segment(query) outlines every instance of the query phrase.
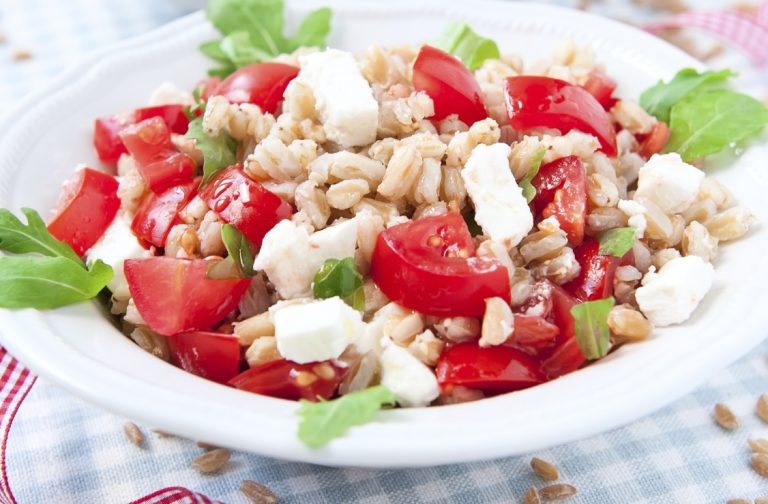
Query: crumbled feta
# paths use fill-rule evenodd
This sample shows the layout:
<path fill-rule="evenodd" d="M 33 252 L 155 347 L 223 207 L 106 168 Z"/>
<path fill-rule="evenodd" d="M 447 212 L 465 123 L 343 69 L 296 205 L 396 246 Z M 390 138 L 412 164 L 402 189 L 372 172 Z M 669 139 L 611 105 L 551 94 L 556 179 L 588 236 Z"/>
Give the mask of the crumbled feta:
<path fill-rule="evenodd" d="M 643 238 L 647 226 L 646 209 L 642 204 L 632 200 L 619 200 L 618 207 L 628 218 L 628 225 L 636 230 L 636 237 L 639 239 Z"/>
<path fill-rule="evenodd" d="M 654 202 L 668 215 L 681 212 L 691 205 L 698 195 L 701 183 L 704 178 L 704 173 L 697 168 L 682 161 L 681 157 L 675 153 L 661 155 L 655 154 L 639 171 L 638 189 L 635 193 L 635 199 L 644 198 Z"/>
<path fill-rule="evenodd" d="M 506 144 L 499 143 L 490 146 L 482 144 L 475 147 L 461 174 L 468 193 L 474 204 L 476 221 L 490 238 L 510 249 L 518 244 L 526 236 L 533 226 L 533 217 L 527 202 L 510 169 L 508 158 L 512 149 Z"/>
<path fill-rule="evenodd" d="M 315 274 L 327 259 L 341 259 L 354 256 L 357 238 L 357 219 L 351 219 L 311 234 L 302 226 L 296 224 L 289 220 L 284 220 L 279 223 L 266 234 L 260 251 L 254 263 L 254 269 L 265 271 L 270 280 L 275 286 L 282 299 L 289 299 L 311 296 L 311 285 Z"/>
<path fill-rule="evenodd" d="M 326 300 L 288 306 L 276 312 L 274 316 L 275 334 L 278 352 L 285 358 L 298 363 L 315 362 L 338 358 L 352 341 L 355 335 L 363 331 L 362 314 L 348 305 L 337 296 Z"/>
<path fill-rule="evenodd" d="M 319 115 L 328 139 L 340 144 L 343 148 L 372 144 L 376 139 L 378 120 L 378 103 L 374 98 L 370 86 L 363 76 L 352 54 L 334 49 L 327 50 L 306 55 L 300 57 L 301 69 L 297 79 L 310 87 L 315 99 L 315 107 Z"/>
<path fill-rule="evenodd" d="M 711 287 L 714 279 L 714 271 L 713 266 L 697 256 L 691 256 L 673 258 L 665 263 L 658 272 L 649 271 L 643 280 L 643 285 L 636 290 L 635 296 L 640 309 L 653 324 L 660 327 L 681 323 L 688 319 Z"/>
<path fill-rule="evenodd" d="M 149 106 L 172 105 L 176 104 L 181 105 L 194 105 L 194 98 L 190 93 L 179 88 L 174 84 L 170 82 L 164 82 L 154 90 L 151 94 L 149 101 Z"/>
<path fill-rule="evenodd" d="M 399 346 L 387 338 L 383 338 L 382 344 L 384 348 L 380 358 L 381 370 L 381 384 L 388 388 L 393 393 L 398 404 L 404 407 L 411 407 L 426 406 L 439 396 L 440 390 L 437 380 L 433 372 L 406 349 Z"/>
<path fill-rule="evenodd" d="M 100 260 L 112 267 L 114 274 L 107 286 L 116 300 L 125 300 L 131 297 L 123 268 L 125 260 L 152 256 L 151 252 L 142 246 L 130 228 L 130 221 L 118 215 L 104 233 L 97 243 L 87 251 L 86 256 L 88 262 Z"/>

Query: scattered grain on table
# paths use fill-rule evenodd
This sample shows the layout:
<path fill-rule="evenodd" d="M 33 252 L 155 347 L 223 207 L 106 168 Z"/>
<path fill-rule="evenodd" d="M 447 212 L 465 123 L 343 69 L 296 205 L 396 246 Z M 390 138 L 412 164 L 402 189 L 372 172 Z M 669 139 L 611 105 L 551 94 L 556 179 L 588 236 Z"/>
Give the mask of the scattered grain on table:
<path fill-rule="evenodd" d="M 764 477 L 768 479 L 768 455 L 761 453 L 753 453 L 751 456 L 751 463 L 753 468 L 755 472 Z"/>
<path fill-rule="evenodd" d="M 231 452 L 229 450 L 221 448 L 217 448 L 195 458 L 192 463 L 192 467 L 202 473 L 209 474 L 220 471 L 229 460 L 231 456 Z"/>
<path fill-rule="evenodd" d="M 559 471 L 553 464 L 537 457 L 532 457 L 530 464 L 536 476 L 545 481 L 556 481 L 559 477 Z"/>
<path fill-rule="evenodd" d="M 24 49 L 17 49 L 11 52 L 11 58 L 13 61 L 20 62 L 28 60 L 33 57 L 32 53 L 28 50 Z"/>
<path fill-rule="evenodd" d="M 756 406 L 756 412 L 759 417 L 764 421 L 768 423 L 768 395 L 764 394 L 761 394 L 757 401 Z"/>
<path fill-rule="evenodd" d="M 213 444 L 202 441 L 199 441 L 196 443 L 198 447 L 204 450 L 209 451 L 216 449 L 220 448 L 219 447 Z"/>
<path fill-rule="evenodd" d="M 545 500 L 549 501 L 564 500 L 576 495 L 577 490 L 574 486 L 567 484 L 554 484 L 548 486 L 542 487 L 539 491 L 540 496 Z"/>
<path fill-rule="evenodd" d="M 748 439 L 748 443 L 752 451 L 756 453 L 762 453 L 768 455 L 768 440 L 761 438 L 756 439 Z"/>
<path fill-rule="evenodd" d="M 0 32 L 0 45 L 4 44 L 6 43 L 7 39 L 4 33 Z"/>
<path fill-rule="evenodd" d="M 134 445 L 138 447 L 142 447 L 144 445 L 145 439 L 143 434 L 139 428 L 135 423 L 129 421 L 125 423 L 123 428 L 125 435 L 130 442 Z"/>
<path fill-rule="evenodd" d="M 726 502 L 726 504 L 752 504 L 751 500 L 745 499 L 731 499 Z"/>
<path fill-rule="evenodd" d="M 764 496 L 766 497 L 759 497 L 754 500 L 754 504 L 768 504 L 768 496 Z"/>
<path fill-rule="evenodd" d="M 714 413 L 714 419 L 721 427 L 727 430 L 735 430 L 741 425 L 740 422 L 733 412 L 725 405 L 721 403 L 715 404 Z"/>
<path fill-rule="evenodd" d="M 537 488 L 532 486 L 528 488 L 524 498 L 524 504 L 541 504 L 541 499 Z"/>
<path fill-rule="evenodd" d="M 160 438 L 169 438 L 176 437 L 172 434 L 167 432 L 160 429 L 153 428 L 151 430 L 154 434 Z"/>
<path fill-rule="evenodd" d="M 240 489 L 243 494 L 250 499 L 253 504 L 274 504 L 277 502 L 277 498 L 271 490 L 265 486 L 256 482 L 249 480 L 244 480 L 241 485 Z"/>

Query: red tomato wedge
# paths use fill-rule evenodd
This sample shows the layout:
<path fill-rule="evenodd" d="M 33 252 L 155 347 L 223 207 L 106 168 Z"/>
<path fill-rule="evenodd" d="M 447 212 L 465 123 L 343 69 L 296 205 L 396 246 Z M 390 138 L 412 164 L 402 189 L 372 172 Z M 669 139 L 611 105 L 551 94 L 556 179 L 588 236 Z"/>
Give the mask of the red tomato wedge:
<path fill-rule="evenodd" d="M 597 137 L 605 154 L 611 157 L 616 156 L 617 150 L 615 129 L 607 112 L 592 94 L 583 88 L 558 79 L 535 76 L 518 76 L 506 78 L 504 83 L 506 103 L 511 125 L 516 131 L 527 132 L 542 128 L 554 128 L 565 134 L 574 129 L 593 135 Z"/>
<path fill-rule="evenodd" d="M 577 246 L 583 242 L 587 208 L 587 195 L 586 172 L 580 159 L 575 156 L 568 156 L 542 166 L 532 181 L 532 185 L 536 188 L 536 195 L 533 200 L 532 204 L 536 212 L 541 214 L 542 218 L 555 217 L 559 223 L 561 229 L 565 231 L 571 244 Z"/>
<path fill-rule="evenodd" d="M 552 346 L 560 332 L 559 328 L 554 324 L 542 317 L 529 315 L 515 314 L 514 319 L 514 331 L 507 343 L 521 348 L 529 353 L 538 354 L 543 351 Z"/>
<path fill-rule="evenodd" d="M 233 165 L 222 172 L 201 190 L 200 195 L 210 209 L 217 213 L 223 220 L 234 226 L 259 248 L 265 234 L 281 220 L 288 218 L 293 214 L 291 205 L 266 189 L 257 182 L 248 177 L 238 165 Z"/>
<path fill-rule="evenodd" d="M 129 289 L 139 313 L 153 330 L 160 334 L 169 336 L 188 331 L 208 330 L 235 309 L 248 287 L 251 279 L 212 280 L 206 277 L 206 272 L 212 262 L 204 260 L 193 260 L 165 257 L 152 257 L 148 258 L 126 260 L 124 267 Z"/>
<path fill-rule="evenodd" d="M 590 301 L 603 299 L 612 295 L 614 286 L 615 270 L 628 259 L 628 264 L 632 264 L 632 251 L 628 252 L 624 258 L 607 255 L 600 255 L 599 250 L 599 241 L 590 238 L 574 250 L 575 257 L 581 267 L 579 276 L 562 287 L 577 299 L 583 301 Z"/>
<path fill-rule="evenodd" d="M 380 233 L 373 253 L 370 273 L 373 280 L 390 299 L 406 307 L 429 315 L 442 316 L 483 316 L 486 298 L 497 296 L 509 303 L 510 297 L 509 279 L 506 268 L 498 261 L 487 258 L 475 257 L 475 248 L 465 221 L 459 213 L 451 212 L 444 215 L 423 218 L 391 227 Z"/>
<path fill-rule="evenodd" d="M 553 322 L 560 328 L 560 333 L 557 337 L 554 350 L 547 354 L 542 364 L 542 370 L 551 379 L 573 371 L 582 366 L 586 360 L 580 349 L 575 337 L 575 322 L 570 312 L 571 308 L 578 302 L 568 292 L 558 285 L 552 284 L 552 301 L 553 307 L 552 314 Z"/>
<path fill-rule="evenodd" d="M 581 86 L 586 90 L 595 98 L 607 112 L 615 105 L 618 100 L 612 97 L 617 85 L 615 81 L 598 70 L 594 70 L 589 73 L 586 82 Z"/>
<path fill-rule="evenodd" d="M 99 157 L 104 163 L 114 164 L 122 154 L 128 153 L 119 135 L 126 126 L 154 117 L 161 117 L 172 132 L 180 134 L 186 133 L 188 126 L 188 120 L 183 111 L 183 105 L 163 105 L 136 109 L 131 112 L 98 118 L 94 124 L 94 134 L 93 143 Z"/>
<path fill-rule="evenodd" d="M 254 367 L 232 378 L 228 383 L 233 387 L 250 392 L 273 397 L 291 400 L 305 399 L 311 401 L 317 401 L 321 398 L 327 400 L 332 398 L 345 374 L 346 370 L 334 365 L 329 361 L 325 362 L 298 364 L 287 360 L 281 359 Z"/>
<path fill-rule="evenodd" d="M 224 96 L 231 103 L 251 103 L 259 106 L 265 113 L 275 113 L 279 104 L 283 99 L 284 92 L 289 83 L 298 75 L 299 68 L 286 64 L 269 62 L 248 65 L 236 71 L 220 83 L 212 94 Z"/>
<path fill-rule="evenodd" d="M 462 62 L 452 55 L 425 44 L 421 49 L 413 65 L 413 86 L 418 91 L 423 91 L 431 97 L 434 103 L 435 114 L 431 119 L 439 121 L 452 114 L 458 114 L 459 119 L 469 125 L 488 117 L 482 98 L 482 93 L 472 73 L 466 68 Z"/>
<path fill-rule="evenodd" d="M 504 393 L 524 389 L 545 382 L 546 378 L 539 369 L 539 361 L 520 350 L 504 345 L 482 348 L 475 343 L 463 343 L 449 347 L 441 355 L 436 368 L 438 382 L 442 388 L 457 385 L 493 393 Z"/>
<path fill-rule="evenodd" d="M 193 331 L 177 334 L 168 338 L 168 342 L 173 363 L 188 372 L 219 383 L 226 383 L 240 372 L 240 347 L 238 337 L 214 332 Z"/>
<path fill-rule="evenodd" d="M 184 207 L 196 194 L 198 182 L 193 180 L 181 185 L 172 187 L 159 194 L 150 193 L 145 196 L 135 214 L 131 227 L 135 235 L 145 242 L 160 248 L 164 247 L 170 229 L 176 221 L 178 214 Z"/>
<path fill-rule="evenodd" d="M 58 203 L 56 215 L 48 225 L 49 232 L 56 238 L 69 244 L 80 257 L 97 242 L 114 219 L 120 207 L 120 201 L 117 195 L 118 183 L 114 176 L 89 168 L 85 168 L 77 171 L 73 177 L 65 183 Z"/>
<path fill-rule="evenodd" d="M 139 172 L 151 190 L 157 194 L 172 186 L 192 180 L 195 170 L 195 163 L 190 157 L 177 151 L 171 142 L 170 131 L 164 120 L 156 116 L 128 126 L 120 132 L 120 136 L 129 153 L 134 157 Z"/>
<path fill-rule="evenodd" d="M 640 143 L 640 154 L 643 158 L 648 159 L 654 155 L 662 152 L 668 141 L 671 133 L 667 124 L 663 122 L 657 122 L 649 134 L 645 135 L 638 135 L 638 140 Z"/>

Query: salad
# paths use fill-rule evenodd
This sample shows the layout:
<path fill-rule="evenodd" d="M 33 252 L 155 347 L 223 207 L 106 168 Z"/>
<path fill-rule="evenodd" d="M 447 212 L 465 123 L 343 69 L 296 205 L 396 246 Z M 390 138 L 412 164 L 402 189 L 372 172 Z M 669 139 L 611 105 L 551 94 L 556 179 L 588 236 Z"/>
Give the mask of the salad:
<path fill-rule="evenodd" d="M 95 298 L 105 291 L 109 310 L 125 334 L 148 352 L 200 377 L 248 392 L 301 402 L 299 437 L 314 448 L 366 421 L 384 406 L 415 407 L 460 403 L 528 388 L 571 373 L 623 345 L 648 339 L 654 328 L 686 322 L 711 288 L 719 245 L 744 236 L 755 218 L 717 181 L 701 169 L 707 156 L 739 146 L 761 133 L 768 121 L 768 109 L 757 100 L 729 89 L 732 72 L 683 69 L 669 82 L 659 82 L 635 100 L 617 93 L 617 84 L 591 51 L 567 41 L 548 61 L 526 62 L 461 23 L 450 24 L 438 38 L 422 45 L 386 48 L 375 45 L 357 54 L 326 47 L 332 13 L 324 8 L 308 14 L 292 37 L 283 33 L 283 3 L 276 0 L 211 0 L 207 15 L 223 36 L 200 47 L 216 64 L 192 91 L 161 83 L 144 107 L 95 118 L 92 141 L 102 166 L 78 168 L 64 187 L 54 215 L 46 223 L 35 210 L 24 209 L 26 224 L 8 210 L 0 210 L 0 307 L 50 309 Z"/>

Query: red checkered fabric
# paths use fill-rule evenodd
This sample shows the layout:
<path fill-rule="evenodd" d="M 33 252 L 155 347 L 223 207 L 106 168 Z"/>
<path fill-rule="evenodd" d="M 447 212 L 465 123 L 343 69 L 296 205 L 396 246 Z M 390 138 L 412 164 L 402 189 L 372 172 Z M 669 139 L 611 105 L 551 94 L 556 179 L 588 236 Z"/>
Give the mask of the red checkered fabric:
<path fill-rule="evenodd" d="M 658 23 L 647 25 L 643 28 L 651 32 L 658 32 L 664 29 L 675 28 L 696 28 L 713 34 L 743 49 L 749 56 L 756 66 L 768 66 L 768 0 L 761 3 L 756 16 L 740 12 L 728 10 L 698 11 L 685 12 Z"/>
<path fill-rule="evenodd" d="M 36 378 L 7 352 L 4 348 L 0 347 L 0 504 L 16 504 L 8 480 L 5 455 L 8 436 L 14 418 L 19 407 L 34 383 Z"/>
<path fill-rule="evenodd" d="M 222 504 L 218 501 L 214 501 L 201 494 L 193 492 L 185 488 L 179 487 L 168 487 L 152 493 L 146 496 L 131 502 L 130 504 Z"/>

